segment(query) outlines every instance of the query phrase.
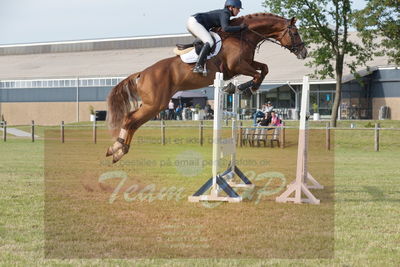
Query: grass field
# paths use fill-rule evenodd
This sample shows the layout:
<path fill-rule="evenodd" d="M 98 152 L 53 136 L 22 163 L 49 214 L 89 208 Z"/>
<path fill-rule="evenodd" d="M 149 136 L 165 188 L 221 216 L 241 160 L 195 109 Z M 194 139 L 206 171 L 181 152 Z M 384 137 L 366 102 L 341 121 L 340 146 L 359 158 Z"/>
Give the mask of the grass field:
<path fill-rule="evenodd" d="M 211 145 L 200 147 L 193 138 L 197 138 L 197 129 L 166 129 L 170 143 L 163 147 L 157 144 L 160 133 L 159 129 L 146 128 L 139 131 L 131 151 L 121 162 L 113 167 L 103 156 L 110 139 L 100 130 L 98 145 L 91 144 L 91 130 L 66 129 L 66 142 L 63 146 L 58 140 L 58 132 L 38 128 L 37 135 L 50 138 L 32 143 L 27 140 L 10 138 L 6 143 L 0 142 L 0 264 L 5 266 L 60 265 L 65 266 L 118 265 L 122 266 L 143 265 L 203 266 L 208 265 L 233 266 L 237 265 L 328 266 L 400 266 L 400 167 L 400 132 L 382 131 L 380 152 L 373 152 L 373 132 L 349 131 L 334 131 L 335 148 L 333 153 L 325 152 L 323 144 L 324 137 L 319 130 L 311 133 L 310 170 L 327 188 L 313 193 L 322 200 L 320 206 L 286 204 L 278 204 L 273 201 L 282 180 L 269 180 L 267 194 L 262 194 L 266 181 L 256 178 L 266 170 L 282 174 L 289 183 L 294 173 L 296 150 L 296 131 L 288 131 L 288 148 L 240 148 L 238 152 L 243 171 L 250 171 L 257 186 L 252 198 L 240 204 L 224 204 L 212 207 L 187 202 L 185 197 L 193 192 L 209 178 L 211 171 L 209 164 L 179 166 L 167 163 L 178 159 L 209 160 Z M 99 176 L 110 171 L 125 172 L 129 177 L 111 204 L 111 197 L 119 181 L 111 179 L 99 184 Z M 150 201 L 151 195 L 132 194 L 132 184 L 137 192 L 155 184 L 153 192 L 160 193 L 165 188 L 171 190 L 161 200 Z M 382 126 L 400 128 L 400 122 L 384 122 Z M 358 122 L 359 128 L 367 122 Z M 206 139 L 212 134 L 206 130 Z M 261 164 L 260 159 L 267 160 Z"/>

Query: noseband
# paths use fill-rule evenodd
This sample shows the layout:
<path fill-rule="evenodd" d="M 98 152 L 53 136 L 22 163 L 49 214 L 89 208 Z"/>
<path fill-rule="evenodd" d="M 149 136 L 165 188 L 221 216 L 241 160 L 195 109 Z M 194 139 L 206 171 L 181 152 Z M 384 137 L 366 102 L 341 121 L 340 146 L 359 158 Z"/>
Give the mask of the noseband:
<path fill-rule="evenodd" d="M 304 47 L 304 42 L 298 43 L 299 44 L 294 44 L 295 42 L 294 36 L 292 31 L 291 30 L 293 27 L 293 25 L 289 25 L 285 30 L 285 31 L 280 39 L 281 41 L 285 35 L 288 33 L 291 39 L 291 46 L 288 46 L 282 45 L 280 41 L 279 42 L 275 40 L 265 36 L 261 34 L 256 31 L 249 28 L 247 29 L 250 31 L 262 38 L 262 39 L 261 43 L 256 46 L 257 47 L 259 48 L 263 42 L 268 41 L 279 45 L 287 49 L 291 52 L 297 55 L 300 51 L 300 49 L 303 45 Z"/>

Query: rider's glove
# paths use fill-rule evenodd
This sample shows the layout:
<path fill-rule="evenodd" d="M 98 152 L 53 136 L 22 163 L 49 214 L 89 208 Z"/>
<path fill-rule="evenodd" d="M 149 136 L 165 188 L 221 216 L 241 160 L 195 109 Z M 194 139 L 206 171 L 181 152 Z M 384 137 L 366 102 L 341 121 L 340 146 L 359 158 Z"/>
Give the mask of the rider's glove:
<path fill-rule="evenodd" d="M 248 29 L 248 25 L 247 25 L 244 23 L 243 22 L 240 26 L 240 29 L 243 31 Z"/>

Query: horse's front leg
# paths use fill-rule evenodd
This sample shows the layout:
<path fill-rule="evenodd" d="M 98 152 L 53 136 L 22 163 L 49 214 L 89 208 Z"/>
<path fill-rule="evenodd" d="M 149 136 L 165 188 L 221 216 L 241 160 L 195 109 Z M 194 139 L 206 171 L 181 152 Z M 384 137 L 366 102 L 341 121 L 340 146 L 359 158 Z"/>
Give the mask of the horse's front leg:
<path fill-rule="evenodd" d="M 261 84 L 268 72 L 268 65 L 255 61 L 250 64 L 244 61 L 235 66 L 234 72 L 240 74 L 253 77 L 253 79 L 249 81 L 238 86 L 239 91 L 242 91 L 244 95 L 248 96 L 252 95 L 254 91 L 258 90 Z M 234 87 L 228 85 L 225 91 L 229 93 L 234 93 Z M 261 73 L 257 71 L 261 69 Z"/>
<path fill-rule="evenodd" d="M 253 80 L 255 85 L 253 87 L 254 90 L 258 90 L 262 83 L 266 75 L 268 74 L 269 70 L 267 65 L 266 64 L 255 61 L 252 64 L 253 67 L 258 70 L 261 70 L 260 76 L 258 77 L 254 77 L 254 79 Z"/>
<path fill-rule="evenodd" d="M 242 69 L 241 74 L 251 76 L 253 77 L 253 79 L 249 81 L 238 86 L 238 89 L 249 95 L 253 94 L 256 90 L 258 90 L 262 83 L 265 77 L 268 73 L 268 66 L 265 64 L 255 61 L 252 64 Z M 260 74 L 258 71 L 259 69 L 261 72 Z"/>

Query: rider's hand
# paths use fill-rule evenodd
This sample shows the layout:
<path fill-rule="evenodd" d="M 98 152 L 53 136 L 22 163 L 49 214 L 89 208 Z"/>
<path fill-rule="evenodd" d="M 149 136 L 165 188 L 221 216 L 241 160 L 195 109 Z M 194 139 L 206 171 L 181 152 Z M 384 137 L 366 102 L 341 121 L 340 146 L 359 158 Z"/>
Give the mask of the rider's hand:
<path fill-rule="evenodd" d="M 244 23 L 243 22 L 240 26 L 240 28 L 243 32 L 243 30 L 247 30 L 248 29 L 248 25 L 247 25 Z"/>

